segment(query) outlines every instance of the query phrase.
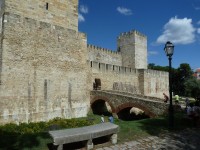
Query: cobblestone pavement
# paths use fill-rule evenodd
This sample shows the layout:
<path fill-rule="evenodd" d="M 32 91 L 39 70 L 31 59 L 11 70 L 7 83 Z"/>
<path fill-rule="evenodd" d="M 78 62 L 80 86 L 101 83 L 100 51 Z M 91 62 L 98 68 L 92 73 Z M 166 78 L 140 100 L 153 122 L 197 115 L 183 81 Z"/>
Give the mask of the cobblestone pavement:
<path fill-rule="evenodd" d="M 140 139 L 139 139 L 135 141 L 126 142 L 122 144 L 118 144 L 110 146 L 99 148 L 95 149 L 98 150 L 200 150 L 200 129 L 186 129 L 182 131 L 177 133 L 168 133 L 162 134 L 158 136 L 150 136 L 146 138 Z"/>

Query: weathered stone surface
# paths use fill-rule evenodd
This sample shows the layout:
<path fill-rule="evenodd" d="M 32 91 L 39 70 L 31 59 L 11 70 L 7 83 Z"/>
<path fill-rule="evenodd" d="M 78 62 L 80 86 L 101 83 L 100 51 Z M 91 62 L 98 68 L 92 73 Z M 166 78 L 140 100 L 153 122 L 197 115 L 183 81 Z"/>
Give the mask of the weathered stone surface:
<path fill-rule="evenodd" d="M 55 117 L 72 118 L 86 116 L 90 106 L 90 91 L 93 90 L 93 83 L 97 78 L 101 83 L 101 89 L 106 90 L 112 90 L 137 94 L 142 94 L 146 96 L 163 97 L 162 93 L 168 91 L 168 73 L 150 70 L 147 70 L 147 37 L 135 30 L 126 33 L 122 33 L 118 38 L 117 44 L 118 50 L 112 51 L 87 44 L 87 38 L 85 34 L 78 32 L 78 0 L 64 0 L 60 1 L 52 0 L 45 1 L 37 0 L 33 1 L 27 0 L 20 1 L 12 0 L 2 0 L 0 8 L 0 124 L 11 122 L 20 123 L 18 122 L 46 121 Z"/>
<path fill-rule="evenodd" d="M 156 99 L 158 98 L 151 99 L 147 97 L 139 96 L 141 95 L 127 94 L 110 91 L 91 91 L 91 104 L 98 100 L 103 100 L 107 102 L 110 106 L 112 110 L 113 111 L 111 112 L 116 114 L 125 108 L 130 107 L 136 107 L 144 111 L 147 116 L 153 117 L 161 115 L 167 112 L 169 105 L 163 102 L 162 99 Z"/>
<path fill-rule="evenodd" d="M 49 23 L 60 26 L 69 28 L 77 31 L 78 27 L 78 0 L 61 0 L 63 1 L 51 0 L 46 1 L 36 0 L 32 1 L 28 0 L 19 1 L 13 0 L 3 0 L 3 3 L 5 3 L 5 12 L 7 12 L 30 18 L 40 21 Z"/>
<path fill-rule="evenodd" d="M 0 92 L 1 109 L 0 110 L 0 123 L 13 122 L 17 123 L 21 122 L 38 121 L 43 121 L 58 117 L 70 118 L 75 117 L 81 117 L 86 116 L 89 106 L 88 73 L 86 58 L 87 50 L 86 37 L 85 35 L 74 30 L 67 26 L 63 27 L 65 22 L 56 24 L 51 20 L 44 20 L 45 17 L 39 14 L 43 12 L 38 12 L 38 18 L 31 16 L 34 14 L 25 14 L 29 9 L 29 1 L 18 2 L 10 0 L 6 0 L 5 7 L 5 11 L 3 14 L 3 30 L 1 38 L 1 71 L 0 75 L 1 79 Z M 40 7 L 42 1 L 36 1 L 33 7 Z M 62 6 L 54 1 L 51 1 L 56 3 L 55 10 Z M 70 4 L 74 1 L 67 1 L 72 7 L 77 3 Z M 12 4 L 13 8 L 10 7 Z"/>
<path fill-rule="evenodd" d="M 132 68 L 137 69 L 147 69 L 147 37 L 139 32 L 135 30 L 132 31 L 123 33 L 118 37 L 118 48 L 120 51 L 122 55 L 122 64 L 123 66 Z"/>
<path fill-rule="evenodd" d="M 88 57 L 87 59 L 91 61 L 96 62 L 107 64 L 117 65 L 118 66 L 122 66 L 122 57 L 120 52 L 118 52 L 114 51 L 99 47 L 93 45 L 89 45 L 88 43 L 87 47 L 88 51 Z"/>
<path fill-rule="evenodd" d="M 118 125 L 116 125 L 112 123 L 106 122 L 108 123 L 103 123 L 94 125 L 77 128 L 68 129 L 52 131 L 49 131 L 50 136 L 52 137 L 54 141 L 54 145 L 57 145 L 70 143 L 75 142 L 88 140 L 92 140 L 92 139 L 108 135 L 116 134 L 118 131 Z"/>

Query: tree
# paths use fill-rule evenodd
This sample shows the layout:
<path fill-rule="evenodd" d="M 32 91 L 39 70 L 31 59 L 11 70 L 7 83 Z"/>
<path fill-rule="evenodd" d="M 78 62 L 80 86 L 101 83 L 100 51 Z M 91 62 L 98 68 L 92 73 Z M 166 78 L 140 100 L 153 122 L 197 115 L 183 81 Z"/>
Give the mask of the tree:
<path fill-rule="evenodd" d="M 182 63 L 176 70 L 173 75 L 173 86 L 174 84 L 173 89 L 174 93 L 181 95 L 185 95 L 186 94 L 185 92 L 185 88 L 184 84 L 186 80 L 191 78 L 192 76 L 192 70 L 189 64 L 185 63 Z"/>
<path fill-rule="evenodd" d="M 200 81 L 193 77 L 192 77 L 188 79 L 187 79 L 184 84 L 185 88 L 186 95 L 189 96 L 190 96 L 196 99 L 200 97 Z"/>
<path fill-rule="evenodd" d="M 153 63 L 149 63 L 148 65 L 148 69 L 156 70 L 163 71 L 168 71 L 169 69 L 169 67 L 167 66 L 162 66 L 156 65 Z"/>

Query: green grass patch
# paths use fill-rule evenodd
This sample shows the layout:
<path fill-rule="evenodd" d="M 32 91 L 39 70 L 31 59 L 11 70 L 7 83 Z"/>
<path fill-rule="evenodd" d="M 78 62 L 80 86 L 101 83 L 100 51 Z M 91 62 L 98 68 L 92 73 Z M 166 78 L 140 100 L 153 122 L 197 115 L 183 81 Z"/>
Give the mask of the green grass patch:
<path fill-rule="evenodd" d="M 100 123 L 100 116 L 89 113 L 88 117 L 76 119 L 66 119 L 56 118 L 48 122 L 30 123 L 29 124 L 23 123 L 19 125 L 13 124 L 8 124 L 0 127 L 0 150 L 8 149 L 17 150 L 36 150 L 40 149 L 44 150 L 48 150 L 48 145 L 53 142 L 48 134 L 48 130 L 53 130 L 67 128 L 72 128 L 90 125 Z M 192 122 L 184 121 L 183 118 L 184 112 L 180 112 L 175 114 L 174 119 L 174 128 L 171 130 L 169 130 L 168 125 L 168 116 L 162 116 L 155 118 L 146 119 L 134 121 L 124 121 L 114 118 L 114 123 L 119 125 L 118 142 L 120 143 L 141 138 L 152 135 L 158 135 L 162 133 L 168 132 L 172 132 L 184 129 L 189 127 L 193 127 Z M 108 118 L 109 117 L 105 116 L 105 121 L 108 122 Z"/>

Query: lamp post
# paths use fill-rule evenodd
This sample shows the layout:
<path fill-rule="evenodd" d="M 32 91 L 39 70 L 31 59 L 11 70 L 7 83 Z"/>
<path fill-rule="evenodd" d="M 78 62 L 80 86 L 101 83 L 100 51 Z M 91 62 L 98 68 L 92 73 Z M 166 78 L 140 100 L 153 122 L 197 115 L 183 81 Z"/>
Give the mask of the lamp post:
<path fill-rule="evenodd" d="M 166 43 L 164 49 L 164 50 L 166 54 L 167 57 L 168 55 L 169 63 L 169 89 L 170 101 L 169 110 L 168 108 L 169 114 L 169 128 L 173 128 L 174 124 L 174 112 L 172 102 L 172 77 L 171 66 L 171 62 L 174 49 L 174 45 L 169 41 L 167 42 Z"/>

